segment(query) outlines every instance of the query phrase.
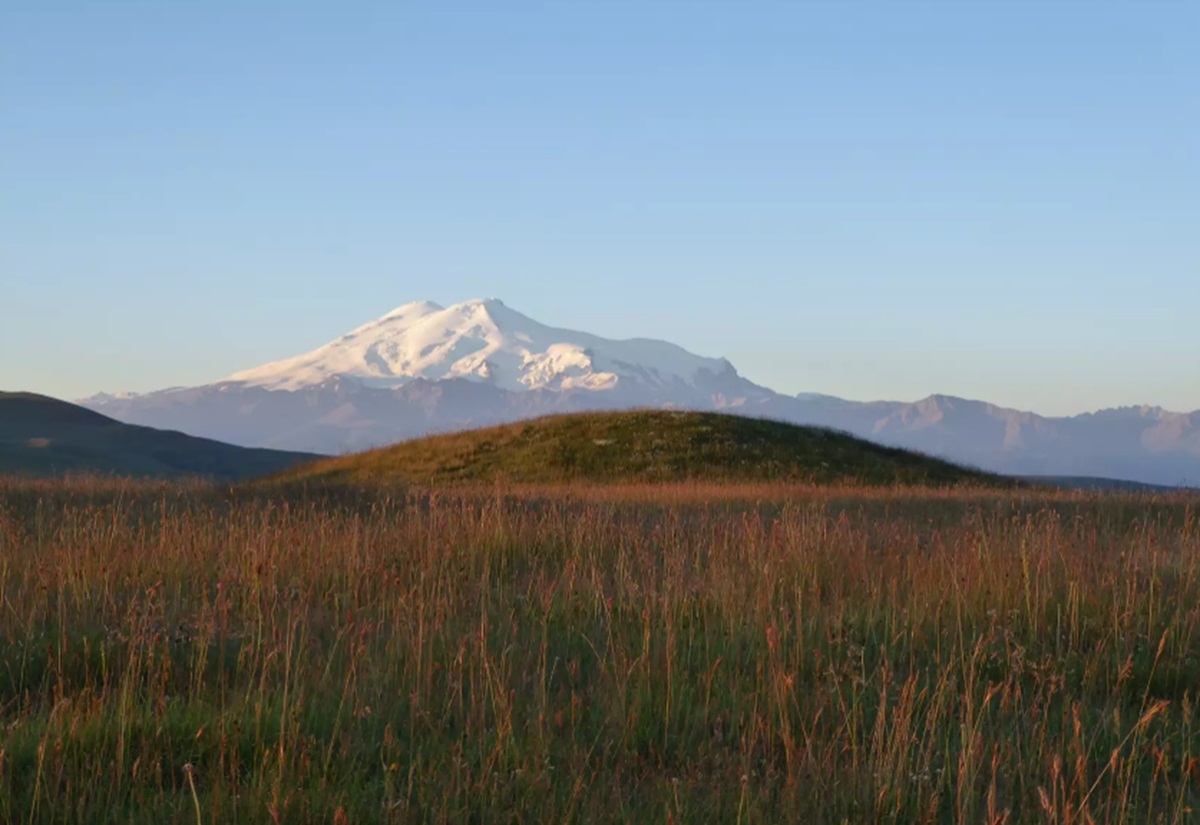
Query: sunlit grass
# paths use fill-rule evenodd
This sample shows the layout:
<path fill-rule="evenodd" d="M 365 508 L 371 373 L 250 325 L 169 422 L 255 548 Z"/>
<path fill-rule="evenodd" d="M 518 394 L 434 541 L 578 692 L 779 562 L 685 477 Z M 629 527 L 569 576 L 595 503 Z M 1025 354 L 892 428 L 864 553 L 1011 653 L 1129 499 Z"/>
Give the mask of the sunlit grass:
<path fill-rule="evenodd" d="M 367 489 L 298 493 L 104 481 L 67 483 L 0 480 L 0 822 L 946 822 L 1187 822 L 1196 820 L 1199 742 L 1194 715 L 1200 676 L 1200 528 L 1193 498 L 1092 497 L 1065 493 L 705 485 L 538 488 L 381 493 Z"/>
<path fill-rule="evenodd" d="M 858 487 L 903 484 L 929 486 L 968 485 L 1012 488 L 1013 481 L 905 450 L 883 446 L 828 429 L 722 413 L 647 409 L 641 410 L 566 414 L 416 439 L 375 450 L 304 464 L 279 474 L 281 479 L 350 481 L 375 484 L 396 481 L 439 485 L 469 483 L 527 484 L 684 482 L 852 484 Z"/>

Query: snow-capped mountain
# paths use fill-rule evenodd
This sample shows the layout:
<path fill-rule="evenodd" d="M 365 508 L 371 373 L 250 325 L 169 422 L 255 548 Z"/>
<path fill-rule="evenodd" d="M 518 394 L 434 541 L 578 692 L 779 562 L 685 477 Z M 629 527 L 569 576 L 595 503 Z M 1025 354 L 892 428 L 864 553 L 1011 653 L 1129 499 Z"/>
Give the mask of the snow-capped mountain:
<path fill-rule="evenodd" d="M 428 302 L 408 303 L 326 345 L 305 354 L 234 374 L 228 381 L 275 390 L 295 390 L 319 385 L 332 378 L 351 379 L 366 387 L 394 389 L 421 378 L 432 382 L 459 377 L 514 392 L 529 390 L 580 390 L 599 391 L 641 389 L 653 392 L 693 391 L 719 377 L 736 373 L 725 359 L 698 357 L 671 343 L 649 339 L 611 340 L 584 333 L 545 326 L 505 306 L 499 299 L 467 301 L 447 308 Z"/>
<path fill-rule="evenodd" d="M 986 469 L 1018 475 L 1096 476 L 1170 485 L 1200 485 L 1200 413 L 1172 413 L 1156 407 L 1122 408 L 1069 417 L 1049 417 L 940 394 L 915 402 L 855 402 L 821 394 L 784 395 L 744 379 L 726 359 L 698 356 L 667 342 L 649 339 L 615 340 L 541 324 L 494 299 L 469 301 L 445 308 L 427 302 L 406 304 L 309 353 L 240 372 L 213 384 L 143 394 L 100 394 L 80 403 L 119 420 L 247 445 L 331 453 L 363 449 L 429 433 L 510 421 L 554 412 L 641 407 L 668 407 L 719 410 L 837 428 L 882 443 L 922 451 Z"/>

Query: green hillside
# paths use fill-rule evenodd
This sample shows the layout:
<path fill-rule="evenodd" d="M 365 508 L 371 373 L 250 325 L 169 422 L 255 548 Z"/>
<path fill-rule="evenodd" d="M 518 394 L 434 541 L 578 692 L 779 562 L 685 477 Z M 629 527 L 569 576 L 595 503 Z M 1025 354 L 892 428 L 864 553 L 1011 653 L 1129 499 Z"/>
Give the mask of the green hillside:
<path fill-rule="evenodd" d="M 79 472 L 142 477 L 203 476 L 226 481 L 275 473 L 317 457 L 308 454 L 244 448 L 180 433 L 124 424 L 79 406 L 45 396 L 29 393 L 0 392 L 0 472 L 47 477 Z"/>
<path fill-rule="evenodd" d="M 775 481 L 877 485 L 905 484 L 952 485 L 961 483 L 1009 485 L 1013 482 L 902 450 L 884 447 L 829 430 L 724 414 L 642 410 L 553 416 L 519 423 L 408 441 L 384 449 L 317 462 L 284 474 L 283 479 L 369 482 L 392 480 L 420 483 L 488 482 L 553 483 L 577 481 L 611 483 L 690 481 L 754 482 Z"/>

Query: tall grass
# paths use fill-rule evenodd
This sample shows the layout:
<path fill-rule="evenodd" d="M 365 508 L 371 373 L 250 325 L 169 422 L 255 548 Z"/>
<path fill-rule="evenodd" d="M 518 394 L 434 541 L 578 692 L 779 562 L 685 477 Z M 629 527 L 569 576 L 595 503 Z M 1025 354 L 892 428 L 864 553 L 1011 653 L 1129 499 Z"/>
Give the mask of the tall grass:
<path fill-rule="evenodd" d="M 1062 494 L 742 488 L 741 494 L 692 487 L 407 493 L 271 494 L 164 485 L 7 483 L 0 491 L 0 822 L 940 822 L 1188 822 L 1197 819 L 1200 739 L 1194 714 L 1200 679 L 1200 525 L 1194 501 Z"/>

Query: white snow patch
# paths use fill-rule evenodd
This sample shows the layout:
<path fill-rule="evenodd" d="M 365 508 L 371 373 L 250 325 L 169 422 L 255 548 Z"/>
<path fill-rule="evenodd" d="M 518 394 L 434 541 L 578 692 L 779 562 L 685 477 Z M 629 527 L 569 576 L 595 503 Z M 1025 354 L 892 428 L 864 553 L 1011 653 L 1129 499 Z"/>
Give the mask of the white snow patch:
<path fill-rule="evenodd" d="M 663 389 L 693 386 L 700 370 L 717 375 L 733 369 L 724 359 L 698 357 L 673 344 L 651 339 L 611 340 L 585 333 L 545 326 L 513 310 L 496 299 L 466 301 L 447 308 L 428 302 L 408 303 L 326 345 L 303 355 L 237 373 L 228 380 L 271 389 L 294 390 L 319 384 L 333 377 L 352 378 L 372 387 L 397 387 L 417 379 L 467 378 L 513 391 L 541 389 L 605 391 L 629 384 Z"/>

